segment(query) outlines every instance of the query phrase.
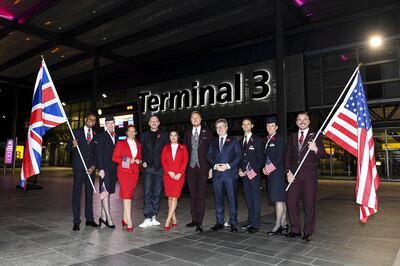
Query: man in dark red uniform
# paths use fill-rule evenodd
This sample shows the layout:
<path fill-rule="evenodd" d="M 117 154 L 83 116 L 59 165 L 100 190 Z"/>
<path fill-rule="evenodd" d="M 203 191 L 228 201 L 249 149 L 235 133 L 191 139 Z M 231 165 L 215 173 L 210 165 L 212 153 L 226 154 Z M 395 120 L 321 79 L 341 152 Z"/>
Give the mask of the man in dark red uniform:
<path fill-rule="evenodd" d="M 289 214 L 291 225 L 291 231 L 289 237 L 301 237 L 299 207 L 300 197 L 302 193 L 305 210 L 305 216 L 303 240 L 310 241 L 315 228 L 315 207 L 317 183 L 318 171 L 318 159 L 325 157 L 325 151 L 321 136 L 319 136 L 313 143 L 316 134 L 309 129 L 310 119 L 307 112 L 302 112 L 297 115 L 296 123 L 299 129 L 298 131 L 290 135 L 285 156 L 285 166 L 288 182 L 292 183 L 287 193 L 287 201 Z M 295 178 L 293 176 L 296 170 L 306 153 L 308 149 L 311 149 Z"/>

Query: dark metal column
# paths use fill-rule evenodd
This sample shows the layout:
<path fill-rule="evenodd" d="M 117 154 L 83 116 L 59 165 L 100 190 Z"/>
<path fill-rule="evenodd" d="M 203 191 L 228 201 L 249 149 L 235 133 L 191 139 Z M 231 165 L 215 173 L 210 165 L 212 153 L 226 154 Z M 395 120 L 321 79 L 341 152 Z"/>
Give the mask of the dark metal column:
<path fill-rule="evenodd" d="M 90 104 L 90 112 L 97 114 L 96 110 L 97 104 L 98 87 L 99 79 L 99 57 L 96 55 L 93 59 L 93 73 L 92 88 Z"/>
<path fill-rule="evenodd" d="M 284 76 L 284 39 L 283 30 L 282 7 L 282 0 L 275 0 L 274 3 L 275 29 L 275 68 L 276 80 L 277 102 L 277 112 L 280 132 L 286 139 L 287 133 L 287 119 L 286 96 L 286 92 Z"/>
<path fill-rule="evenodd" d="M 14 104 L 12 112 L 11 123 L 12 123 L 11 130 L 11 135 L 14 140 L 16 137 L 16 131 L 18 116 L 18 104 L 19 92 L 19 88 L 17 87 L 13 87 L 15 88 L 9 88 L 14 90 Z"/>

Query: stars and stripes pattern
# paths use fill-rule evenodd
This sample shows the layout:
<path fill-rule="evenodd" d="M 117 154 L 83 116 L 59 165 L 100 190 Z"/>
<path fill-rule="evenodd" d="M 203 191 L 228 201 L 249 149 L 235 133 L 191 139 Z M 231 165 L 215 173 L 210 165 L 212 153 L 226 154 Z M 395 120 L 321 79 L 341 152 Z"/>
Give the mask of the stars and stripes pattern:
<path fill-rule="evenodd" d="M 246 169 L 245 173 L 250 180 L 254 178 L 256 175 L 257 177 L 257 174 L 251 166 L 251 165 L 252 164 L 248 163 L 247 162 Z"/>
<path fill-rule="evenodd" d="M 108 196 L 109 194 L 105 186 L 105 184 L 103 181 L 101 188 L 100 199 L 102 200 Z"/>
<path fill-rule="evenodd" d="M 20 182 L 21 187 L 26 187 L 26 180 L 30 177 L 40 173 L 40 167 L 42 151 L 42 138 L 48 130 L 67 121 L 65 113 L 49 73 L 44 60 L 42 60 L 42 64 L 38 73 L 34 89 L 31 114 L 28 131 L 21 171 Z"/>
<path fill-rule="evenodd" d="M 323 132 L 324 134 L 346 150 L 358 158 L 357 163 L 356 201 L 360 206 L 360 220 L 365 223 L 369 216 L 377 212 L 378 204 L 378 200 L 376 192 L 379 186 L 379 178 L 376 167 L 374 143 L 372 127 L 370 117 L 368 110 L 368 106 L 360 74 L 358 71 L 351 86 L 342 103 L 335 113 Z"/>
<path fill-rule="evenodd" d="M 264 171 L 269 174 L 273 172 L 275 169 L 276 171 L 276 168 L 274 164 L 273 164 L 269 158 L 268 156 L 266 162 L 266 163 L 264 167 Z"/>

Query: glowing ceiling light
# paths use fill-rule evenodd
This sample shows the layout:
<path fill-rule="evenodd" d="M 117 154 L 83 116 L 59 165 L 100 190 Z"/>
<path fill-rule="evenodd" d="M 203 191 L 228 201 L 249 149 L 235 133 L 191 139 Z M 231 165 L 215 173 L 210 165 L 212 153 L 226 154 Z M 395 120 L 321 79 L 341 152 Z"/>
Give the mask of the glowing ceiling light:
<path fill-rule="evenodd" d="M 371 47 L 376 48 L 380 47 L 382 45 L 383 41 L 381 37 L 382 36 L 374 35 L 376 36 L 372 36 L 369 40 L 369 43 Z"/>
<path fill-rule="evenodd" d="M 57 53 L 60 49 L 59 47 L 56 47 L 51 50 L 51 54 Z"/>
<path fill-rule="evenodd" d="M 104 98 L 107 98 L 107 95 L 106 94 L 102 94 L 103 99 Z"/>

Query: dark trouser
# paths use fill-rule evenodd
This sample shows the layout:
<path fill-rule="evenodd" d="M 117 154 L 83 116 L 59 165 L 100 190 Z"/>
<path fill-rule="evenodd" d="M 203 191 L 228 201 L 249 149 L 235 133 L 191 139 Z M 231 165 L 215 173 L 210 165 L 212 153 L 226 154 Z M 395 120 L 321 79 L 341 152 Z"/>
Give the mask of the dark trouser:
<path fill-rule="evenodd" d="M 156 170 L 153 168 L 146 167 L 144 171 L 143 179 L 144 197 L 144 205 L 143 209 L 145 218 L 152 218 L 153 216 L 158 214 L 160 205 L 161 193 L 163 186 L 163 173 L 162 169 Z"/>
<path fill-rule="evenodd" d="M 202 173 L 201 169 L 197 166 L 193 168 L 188 168 L 186 175 L 190 193 L 191 207 L 192 222 L 198 224 L 202 224 L 205 212 L 205 205 L 206 193 L 207 183 L 208 177 Z"/>
<path fill-rule="evenodd" d="M 261 202 L 260 181 L 260 175 L 258 172 L 256 176 L 251 180 L 246 176 L 242 178 L 244 191 L 245 196 L 248 209 L 248 224 L 258 229 L 259 229 L 260 225 Z"/>
<path fill-rule="evenodd" d="M 224 224 L 224 197 L 225 191 L 228 199 L 229 213 L 229 221 L 230 225 L 235 225 L 238 223 L 237 220 L 237 179 L 235 178 L 225 179 L 217 178 L 213 180 L 213 186 L 215 197 L 215 204 L 217 223 Z"/>
<path fill-rule="evenodd" d="M 93 214 L 93 189 L 91 185 L 85 170 L 73 170 L 73 184 L 72 199 L 73 221 L 74 224 L 80 224 L 81 220 L 80 221 L 81 199 L 81 192 L 84 183 L 85 185 L 85 217 L 86 221 L 94 221 Z M 91 178 L 94 183 L 95 173 L 92 173 Z"/>
<path fill-rule="evenodd" d="M 307 234 L 313 234 L 315 227 L 315 206 L 316 198 L 317 180 L 314 176 L 309 178 L 297 178 L 292 184 L 287 193 L 287 202 L 289 214 L 291 225 L 291 231 L 295 233 L 300 233 L 300 218 L 299 207 L 300 197 L 303 193 L 303 199 L 305 210 L 304 233 Z"/>

